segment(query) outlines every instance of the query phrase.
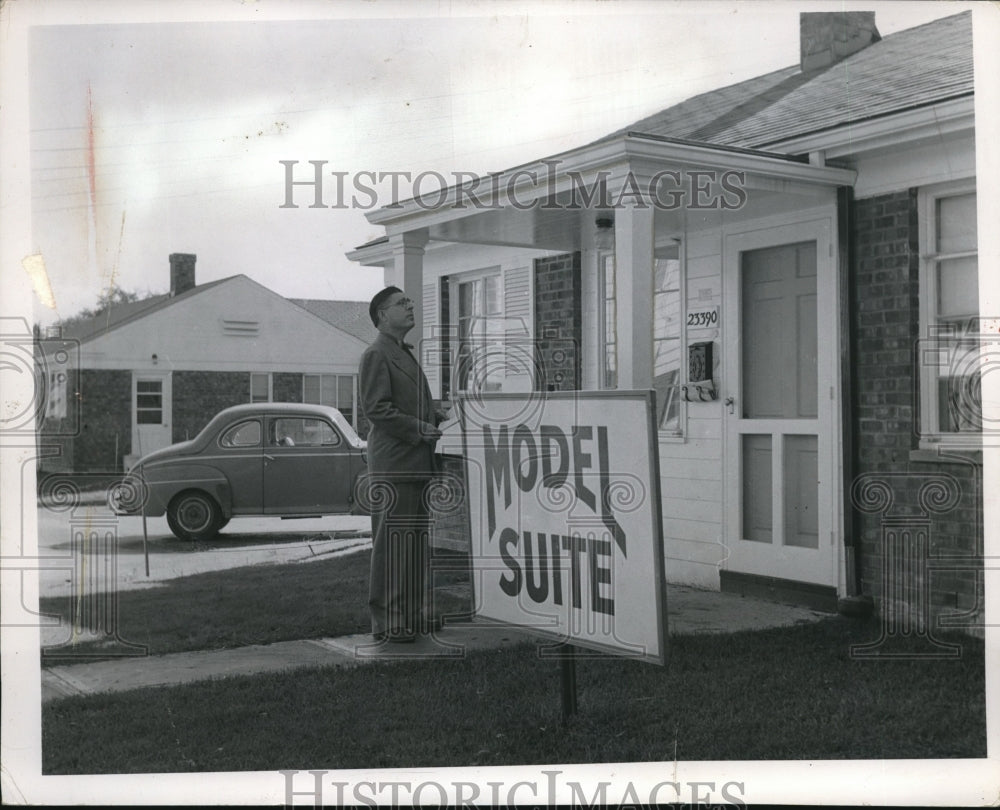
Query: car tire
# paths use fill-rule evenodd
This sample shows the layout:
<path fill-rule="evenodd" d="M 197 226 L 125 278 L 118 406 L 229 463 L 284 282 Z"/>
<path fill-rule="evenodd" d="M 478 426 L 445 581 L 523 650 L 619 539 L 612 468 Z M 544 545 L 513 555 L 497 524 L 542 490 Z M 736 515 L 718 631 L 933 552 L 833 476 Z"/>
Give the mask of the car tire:
<path fill-rule="evenodd" d="M 201 541 L 210 539 L 215 536 L 224 522 L 220 507 L 214 499 L 206 493 L 198 490 L 188 490 L 180 493 L 171 500 L 167 510 L 167 522 L 173 534 L 180 539 L 190 541 Z"/>

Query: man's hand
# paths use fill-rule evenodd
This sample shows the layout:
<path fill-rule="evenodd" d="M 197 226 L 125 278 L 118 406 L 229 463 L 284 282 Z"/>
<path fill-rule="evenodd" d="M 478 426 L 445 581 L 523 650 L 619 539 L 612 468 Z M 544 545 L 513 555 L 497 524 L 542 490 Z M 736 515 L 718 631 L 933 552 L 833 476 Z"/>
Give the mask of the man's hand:
<path fill-rule="evenodd" d="M 443 403 L 435 409 L 435 422 L 439 425 L 451 418 L 452 406 L 447 403 Z"/>

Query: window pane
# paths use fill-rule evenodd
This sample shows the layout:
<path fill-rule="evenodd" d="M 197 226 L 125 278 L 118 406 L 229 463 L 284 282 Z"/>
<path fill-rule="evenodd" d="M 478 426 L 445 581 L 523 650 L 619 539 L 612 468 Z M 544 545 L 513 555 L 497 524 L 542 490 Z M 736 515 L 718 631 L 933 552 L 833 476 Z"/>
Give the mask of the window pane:
<path fill-rule="evenodd" d="M 459 285 L 459 298 L 458 302 L 459 308 L 459 321 L 467 320 L 474 312 L 474 282 L 464 282 Z"/>
<path fill-rule="evenodd" d="M 939 422 L 938 429 L 943 432 L 980 432 L 982 428 L 982 406 L 980 373 L 975 373 L 965 376 L 957 376 L 939 377 L 938 382 L 938 402 Z"/>
<path fill-rule="evenodd" d="M 601 331 L 601 341 L 603 349 L 604 364 L 601 371 L 602 387 L 606 389 L 614 389 L 618 386 L 617 368 L 616 333 L 617 335 L 616 284 L 614 256 L 609 254 L 602 257 L 601 264 L 601 280 L 602 300 L 601 310 L 603 314 L 603 321 Z"/>
<path fill-rule="evenodd" d="M 500 273 L 493 274 L 458 283 L 458 343 L 454 370 L 454 390 L 500 391 L 506 371 L 502 361 L 497 360 L 504 357 L 504 345 L 505 327 L 502 321 L 503 311 L 502 286 Z"/>
<path fill-rule="evenodd" d="M 265 402 L 269 400 L 269 375 L 265 373 L 251 373 L 251 402 Z"/>
<path fill-rule="evenodd" d="M 304 375 L 303 397 L 303 401 L 308 404 L 320 404 L 320 379 L 319 375 Z"/>
<path fill-rule="evenodd" d="M 136 389 L 138 393 L 160 393 L 162 389 L 162 382 L 158 380 L 138 380 L 136 383 Z"/>
<path fill-rule="evenodd" d="M 274 419 L 270 442 L 273 445 L 284 447 L 315 447 L 324 445 L 329 446 L 340 444 L 340 436 L 328 423 L 320 419 L 293 417 Z"/>
<path fill-rule="evenodd" d="M 661 430 L 679 430 L 679 388 L 681 363 L 680 340 L 680 264 L 678 258 L 658 258 L 654 265 L 654 380 L 653 385 L 656 395 L 658 425 Z"/>
<path fill-rule="evenodd" d="M 936 228 L 938 253 L 950 253 L 975 250 L 977 246 L 976 197 L 974 193 L 960 196 L 941 198 L 937 200 Z"/>
<path fill-rule="evenodd" d="M 335 407 L 337 406 L 337 375 L 321 375 L 321 389 L 320 404 Z"/>
<path fill-rule="evenodd" d="M 979 312 L 978 291 L 978 261 L 976 256 L 945 260 L 937 262 L 938 313 L 941 318 L 967 318 L 977 316 Z"/>
<path fill-rule="evenodd" d="M 219 443 L 225 447 L 250 447 L 259 445 L 261 438 L 261 431 L 260 422 L 255 420 L 242 423 L 231 428 L 224 434 Z"/>
<path fill-rule="evenodd" d="M 498 315 L 502 312 L 501 302 L 500 275 L 489 276 L 485 279 L 484 302 L 484 314 L 493 315 Z"/>
<path fill-rule="evenodd" d="M 346 375 L 339 375 L 338 380 L 337 407 L 342 410 L 349 409 L 353 406 L 353 377 Z"/>
<path fill-rule="evenodd" d="M 158 409 L 151 409 L 149 410 L 137 410 L 136 415 L 136 420 L 138 424 L 162 424 L 162 411 Z"/>

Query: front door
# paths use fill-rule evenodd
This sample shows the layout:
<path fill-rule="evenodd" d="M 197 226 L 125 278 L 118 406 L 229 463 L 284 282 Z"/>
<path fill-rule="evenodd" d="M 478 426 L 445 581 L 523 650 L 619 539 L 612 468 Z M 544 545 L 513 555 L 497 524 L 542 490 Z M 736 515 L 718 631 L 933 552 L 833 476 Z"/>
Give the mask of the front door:
<path fill-rule="evenodd" d="M 833 451 L 835 445 L 836 285 L 828 219 L 803 224 L 730 235 L 726 242 L 726 333 L 737 338 L 727 342 L 725 401 L 727 476 L 727 570 L 836 587 L 838 578 L 835 507 L 838 482 Z"/>
<path fill-rule="evenodd" d="M 172 398 L 170 372 L 134 372 L 132 380 L 132 439 L 131 454 L 137 458 L 172 444 L 171 422 Z"/>

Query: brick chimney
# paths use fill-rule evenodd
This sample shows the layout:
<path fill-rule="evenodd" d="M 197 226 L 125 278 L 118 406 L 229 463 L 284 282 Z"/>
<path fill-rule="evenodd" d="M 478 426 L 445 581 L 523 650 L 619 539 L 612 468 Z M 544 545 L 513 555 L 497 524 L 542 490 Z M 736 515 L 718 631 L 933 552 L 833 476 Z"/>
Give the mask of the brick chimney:
<path fill-rule="evenodd" d="M 195 287 L 195 270 L 196 254 L 173 253 L 169 255 L 170 269 L 170 296 L 179 295 Z"/>
<path fill-rule="evenodd" d="M 803 73 L 819 70 L 829 66 L 881 39 L 875 24 L 875 12 L 861 11 L 834 11 L 830 12 L 800 12 L 800 68 Z"/>

